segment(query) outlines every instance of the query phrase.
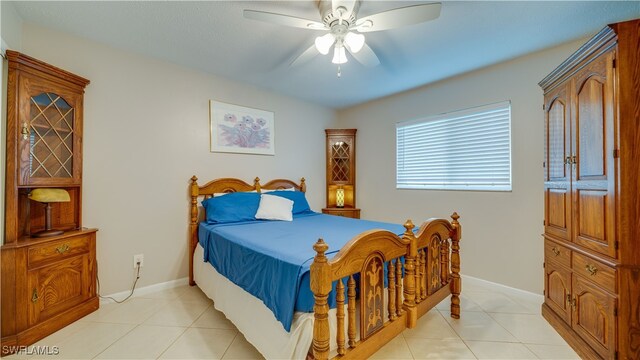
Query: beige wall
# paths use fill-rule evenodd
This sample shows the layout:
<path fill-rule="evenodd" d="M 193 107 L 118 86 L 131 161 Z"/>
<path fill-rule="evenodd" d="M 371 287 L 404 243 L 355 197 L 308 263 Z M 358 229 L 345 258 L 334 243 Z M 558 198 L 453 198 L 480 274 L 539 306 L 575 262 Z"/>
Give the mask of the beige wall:
<path fill-rule="evenodd" d="M 133 274 L 132 255 L 144 252 L 145 262 L 139 286 L 162 282 L 187 276 L 188 179 L 194 174 L 204 181 L 220 177 L 236 177 L 251 181 L 256 175 L 265 180 L 281 177 L 296 179 L 305 176 L 308 184 L 308 199 L 313 209 L 320 210 L 324 197 L 324 129 L 332 126 L 336 116 L 332 110 L 161 61 L 126 52 L 47 29 L 25 24 L 22 36 L 22 48 L 25 53 L 90 79 L 85 98 L 83 226 L 98 227 L 98 254 L 101 294 L 107 294 L 129 289 Z M 211 99 L 274 111 L 276 124 L 276 156 L 209 153 L 209 103 Z"/>
<path fill-rule="evenodd" d="M 340 126 L 358 128 L 357 146 L 358 206 L 362 208 L 363 217 L 377 220 L 399 222 L 411 218 L 418 224 L 428 217 L 444 217 L 456 210 L 462 217 L 463 230 L 462 251 L 462 273 L 537 293 L 543 293 L 543 244 L 541 239 L 543 214 L 542 169 L 543 153 L 542 92 L 536 83 L 581 45 L 580 41 L 536 53 L 417 89 L 364 104 L 337 112 Z M 395 123 L 441 113 L 497 102 L 511 99 L 512 107 L 512 192 L 448 191 L 422 190 L 396 190 L 395 185 Z"/>

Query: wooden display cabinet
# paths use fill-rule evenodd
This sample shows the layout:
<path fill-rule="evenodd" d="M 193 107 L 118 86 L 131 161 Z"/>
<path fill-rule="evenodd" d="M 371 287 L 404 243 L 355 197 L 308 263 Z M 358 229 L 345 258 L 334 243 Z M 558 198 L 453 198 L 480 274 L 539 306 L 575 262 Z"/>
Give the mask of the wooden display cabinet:
<path fill-rule="evenodd" d="M 8 50 L 7 127 L 5 229 L 5 240 L 1 250 L 1 330 L 2 356 L 15 351 L 16 347 L 29 345 L 99 308 L 96 284 L 97 271 L 96 260 L 96 229 L 82 229 L 82 145 L 84 88 L 89 84 L 88 80 L 20 53 Z M 31 236 L 45 228 L 45 204 L 28 199 L 30 192 L 37 188 L 63 188 L 69 195 L 69 202 L 51 202 L 51 228 L 65 231 L 60 235 L 36 238 Z"/>
<path fill-rule="evenodd" d="M 355 164 L 356 145 L 355 138 L 357 129 L 326 129 L 326 182 L 327 188 L 326 199 L 327 207 L 322 209 L 322 213 L 333 215 L 355 218 L 360 218 L 360 210 L 356 206 L 356 162 Z"/>

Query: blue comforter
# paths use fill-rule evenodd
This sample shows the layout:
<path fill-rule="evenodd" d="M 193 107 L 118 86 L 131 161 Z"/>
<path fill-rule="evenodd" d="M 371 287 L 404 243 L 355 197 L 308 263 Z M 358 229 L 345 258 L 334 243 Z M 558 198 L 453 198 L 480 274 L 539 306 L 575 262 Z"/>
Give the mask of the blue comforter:
<path fill-rule="evenodd" d="M 294 221 L 252 221 L 222 224 L 214 224 L 200 223 L 199 240 L 204 249 L 204 260 L 212 264 L 218 272 L 245 290 L 263 301 L 281 323 L 286 331 L 290 331 L 294 311 L 313 312 L 314 299 L 309 284 L 309 271 L 315 252 L 311 246 L 321 237 L 329 246 L 328 256 L 338 251 L 355 236 L 365 231 L 373 229 L 384 229 L 400 235 L 405 231 L 402 225 L 353 219 L 314 213 L 306 214 L 294 215 Z M 335 299 L 330 298 L 330 302 L 335 303 Z"/>

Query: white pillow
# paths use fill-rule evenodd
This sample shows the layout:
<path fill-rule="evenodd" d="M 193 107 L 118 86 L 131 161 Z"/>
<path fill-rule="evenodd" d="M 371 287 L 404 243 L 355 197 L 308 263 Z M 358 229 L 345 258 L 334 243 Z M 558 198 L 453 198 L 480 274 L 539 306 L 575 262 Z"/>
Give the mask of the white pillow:
<path fill-rule="evenodd" d="M 293 221 L 292 212 L 294 201 L 279 196 L 264 194 L 262 193 L 258 209 L 255 216 L 256 219 L 273 220 Z"/>

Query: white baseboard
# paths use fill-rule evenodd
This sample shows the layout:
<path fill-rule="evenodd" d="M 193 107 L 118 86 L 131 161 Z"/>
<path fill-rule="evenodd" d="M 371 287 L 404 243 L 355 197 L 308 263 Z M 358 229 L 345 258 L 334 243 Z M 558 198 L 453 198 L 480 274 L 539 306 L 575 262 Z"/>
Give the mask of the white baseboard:
<path fill-rule="evenodd" d="M 172 280 L 165 282 L 154 284 L 139 288 L 136 288 L 132 297 L 136 297 L 159 291 L 164 290 L 175 288 L 181 286 L 188 285 L 188 277 Z M 104 295 L 102 296 L 110 297 L 114 298 L 119 301 L 125 298 L 130 294 L 130 290 L 120 292 L 108 295 Z M 114 301 L 110 299 L 100 298 L 100 303 L 103 304 L 114 303 Z"/>
<path fill-rule="evenodd" d="M 511 287 L 501 284 L 482 279 L 467 275 L 460 274 L 463 280 L 466 278 L 470 280 L 479 282 L 489 286 L 495 287 L 524 295 L 524 296 L 535 297 L 537 300 L 544 301 L 544 297 L 543 295 L 520 289 Z M 464 281 L 463 283 L 463 289 L 464 287 Z"/>

